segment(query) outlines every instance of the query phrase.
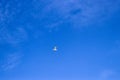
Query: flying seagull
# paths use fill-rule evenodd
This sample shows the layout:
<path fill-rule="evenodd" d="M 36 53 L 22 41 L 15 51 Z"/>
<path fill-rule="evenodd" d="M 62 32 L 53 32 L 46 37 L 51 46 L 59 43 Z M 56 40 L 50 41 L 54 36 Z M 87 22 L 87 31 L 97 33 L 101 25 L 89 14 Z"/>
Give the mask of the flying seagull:
<path fill-rule="evenodd" d="M 54 46 L 53 51 L 57 52 L 56 51 L 58 50 L 56 46 Z"/>

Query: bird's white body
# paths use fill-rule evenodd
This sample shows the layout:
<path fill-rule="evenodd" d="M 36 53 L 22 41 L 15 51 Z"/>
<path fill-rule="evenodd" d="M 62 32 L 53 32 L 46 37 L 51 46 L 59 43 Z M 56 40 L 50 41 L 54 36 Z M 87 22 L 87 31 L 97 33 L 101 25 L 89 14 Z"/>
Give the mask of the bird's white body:
<path fill-rule="evenodd" d="M 53 51 L 57 52 L 56 51 L 58 50 L 56 46 L 53 48 Z"/>

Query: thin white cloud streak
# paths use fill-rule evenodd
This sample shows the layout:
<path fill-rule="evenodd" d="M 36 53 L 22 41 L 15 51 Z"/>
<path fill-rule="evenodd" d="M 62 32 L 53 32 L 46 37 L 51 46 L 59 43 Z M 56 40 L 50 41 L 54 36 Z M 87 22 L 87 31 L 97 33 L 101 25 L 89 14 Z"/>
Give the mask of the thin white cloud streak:
<path fill-rule="evenodd" d="M 13 53 L 6 55 L 3 60 L 3 62 L 2 60 L 3 64 L 1 66 L 2 71 L 5 71 L 13 69 L 20 64 L 21 60 L 23 56 L 21 53 Z"/>
<path fill-rule="evenodd" d="M 67 19 L 68 22 L 69 20 L 71 24 L 72 23 L 74 27 L 81 27 L 86 26 L 97 23 L 101 22 L 105 22 L 104 21 L 109 19 L 110 18 L 112 14 L 117 13 L 115 12 L 119 11 L 120 8 L 119 7 L 120 1 L 118 0 L 114 1 L 116 0 L 110 0 L 112 1 L 106 0 L 99 0 L 95 1 L 95 0 L 90 1 L 86 0 L 82 1 L 83 0 L 66 0 L 68 1 L 63 0 L 57 1 L 59 0 L 53 0 L 53 2 L 49 3 L 43 10 L 41 13 L 42 15 L 43 13 L 42 18 L 43 18 L 52 10 L 56 11 L 59 15 L 60 16 L 61 16 L 63 20 L 61 21 L 61 20 L 55 23 L 52 23 L 50 24 L 49 28 L 50 26 L 51 28 L 51 24 L 53 25 L 52 27 L 54 26 L 58 26 L 55 24 L 61 24 L 62 21 L 63 22 Z M 49 25 L 48 23 L 47 25 Z"/>

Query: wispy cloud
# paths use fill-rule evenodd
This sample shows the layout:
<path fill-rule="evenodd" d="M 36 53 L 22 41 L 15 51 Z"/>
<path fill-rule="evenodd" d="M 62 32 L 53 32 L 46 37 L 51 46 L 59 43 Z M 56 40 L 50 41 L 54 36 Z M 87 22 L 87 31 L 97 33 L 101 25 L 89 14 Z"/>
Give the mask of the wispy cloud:
<path fill-rule="evenodd" d="M 0 4 L 0 44 L 6 43 L 10 44 L 15 45 L 26 40 L 27 38 L 27 33 L 25 29 L 21 27 L 20 28 L 20 24 L 15 25 L 13 30 L 12 27 L 13 26 L 9 26 L 14 19 L 15 21 L 16 16 L 19 16 L 20 11 L 22 10 L 21 6 L 22 6 L 21 2 L 14 0 L 12 1 L 6 1 L 8 2 L 4 1 L 1 1 Z"/>
<path fill-rule="evenodd" d="M 114 79 L 114 77 L 116 74 L 116 72 L 112 70 L 103 70 L 100 74 L 99 80 L 110 80 Z"/>
<path fill-rule="evenodd" d="M 45 27 L 53 29 L 66 22 L 69 23 L 71 23 L 73 27 L 81 27 L 79 28 L 93 24 L 96 24 L 100 22 L 104 22 L 104 20 L 108 20 L 111 15 L 118 11 L 120 9 L 119 7 L 120 1 L 118 0 L 89 0 L 91 1 L 85 0 L 47 0 L 43 1 L 39 0 L 34 0 L 30 3 L 27 5 L 31 6 L 31 9 L 27 12 L 28 9 L 25 5 L 26 2 L 27 4 L 27 1 L 23 2 L 18 1 L 14 0 L 16 1 L 9 1 L 4 4 L 0 3 L 0 37 L 0 41 L 5 41 L 9 43 L 15 44 L 25 40 L 27 36 L 26 37 L 27 33 L 25 29 L 26 28 L 20 28 L 19 30 L 18 26 L 22 24 L 13 25 L 16 26 L 16 30 L 10 32 L 6 26 L 6 25 L 15 19 L 15 16 L 19 16 L 20 12 L 23 12 L 22 15 L 23 13 L 22 17 L 24 17 L 24 13 L 26 15 L 28 14 L 32 16 L 32 17 L 28 17 L 32 19 L 34 17 L 38 19 L 33 19 L 37 21 L 38 23 L 38 25 L 35 25 L 37 24 L 33 23 L 33 28 L 36 30 L 38 29 L 35 26 Z M 55 17 L 50 17 L 53 11 L 54 13 L 55 11 Z M 29 21 L 25 23 L 23 24 L 25 25 L 29 23 Z M 24 6 L 24 8 L 27 8 L 23 10 L 25 11 L 22 11 Z M 40 24 L 44 24 L 41 26 L 39 24 L 40 21 Z M 35 35 L 40 33 L 38 33 L 38 31 Z M 36 31 L 32 31 L 35 32 L 36 32 Z M 12 5 L 13 4 L 15 5 Z"/>
<path fill-rule="evenodd" d="M 17 0 L 14 0 L 10 1 L 1 1 L 0 4 L 0 24 L 4 25 L 10 23 L 13 19 L 14 21 L 15 16 L 19 13 L 21 9 L 20 8 L 21 5 L 20 2 L 16 1 Z"/>
<path fill-rule="evenodd" d="M 9 30 L 8 28 L 4 27 L 2 29 L 1 27 L 0 33 L 1 43 L 5 43 L 4 42 L 12 45 L 16 45 L 26 40 L 27 40 L 28 36 L 27 33 L 24 28 L 20 27 L 17 27 L 17 28 L 13 30 Z"/>
<path fill-rule="evenodd" d="M 20 53 L 12 53 L 7 55 L 6 55 L 3 60 L 3 64 L 1 65 L 1 69 L 4 71 L 10 70 L 16 67 L 21 61 L 21 58 L 24 56 Z"/>
<path fill-rule="evenodd" d="M 59 20 L 55 23 L 47 24 L 48 25 L 50 25 L 49 28 L 50 26 L 51 28 L 51 24 L 53 25 L 52 27 L 62 23 L 65 22 L 66 22 L 66 20 L 73 24 L 74 27 L 80 27 L 87 26 L 92 24 L 104 22 L 104 21 L 109 19 L 110 18 L 112 14 L 116 13 L 119 9 L 119 7 L 120 1 L 118 0 L 114 1 L 116 0 L 110 0 L 112 1 L 106 0 L 96 0 L 98 1 L 92 0 L 90 1 L 86 0 L 82 1 L 84 0 L 66 0 L 68 1 L 63 0 L 57 1 L 59 0 L 54 0 L 46 6 L 41 13 L 45 15 L 42 15 L 42 18 L 44 18 L 49 12 L 53 10 L 54 11 L 56 11 L 59 15 L 60 16 L 62 17 L 62 20 Z"/>

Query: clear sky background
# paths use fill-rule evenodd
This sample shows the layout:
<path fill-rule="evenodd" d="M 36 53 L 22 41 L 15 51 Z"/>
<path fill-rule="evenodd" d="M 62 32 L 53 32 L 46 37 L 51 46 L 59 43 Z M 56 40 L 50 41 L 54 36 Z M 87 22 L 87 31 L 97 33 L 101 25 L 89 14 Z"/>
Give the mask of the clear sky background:
<path fill-rule="evenodd" d="M 120 0 L 0 0 L 0 80 L 120 80 Z M 53 51 L 54 46 L 57 46 L 58 51 Z"/>

